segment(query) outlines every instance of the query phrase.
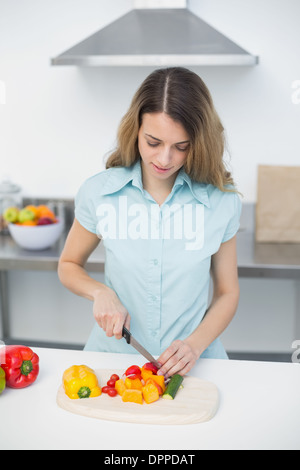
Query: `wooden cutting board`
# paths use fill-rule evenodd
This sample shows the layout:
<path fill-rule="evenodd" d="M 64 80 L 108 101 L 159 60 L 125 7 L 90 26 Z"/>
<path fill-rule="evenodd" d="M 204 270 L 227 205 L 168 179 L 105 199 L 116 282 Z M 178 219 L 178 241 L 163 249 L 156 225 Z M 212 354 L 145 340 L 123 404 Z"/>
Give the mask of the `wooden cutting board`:
<path fill-rule="evenodd" d="M 163 424 L 167 425 L 200 423 L 212 419 L 216 413 L 219 403 L 219 395 L 217 387 L 212 383 L 195 377 L 185 376 L 183 383 L 183 388 L 179 389 L 174 400 L 168 400 L 160 398 L 159 400 L 150 404 L 143 403 L 143 405 L 133 403 L 123 402 L 121 396 L 110 397 L 103 392 L 100 397 L 93 398 L 72 400 L 65 393 L 63 386 L 60 387 L 57 394 L 57 404 L 63 409 L 76 414 L 106 420 L 145 424 Z M 121 378 L 123 371 L 110 370 L 106 369 L 95 370 L 99 383 L 101 387 L 105 386 L 107 381 L 113 373 L 118 374 Z"/>

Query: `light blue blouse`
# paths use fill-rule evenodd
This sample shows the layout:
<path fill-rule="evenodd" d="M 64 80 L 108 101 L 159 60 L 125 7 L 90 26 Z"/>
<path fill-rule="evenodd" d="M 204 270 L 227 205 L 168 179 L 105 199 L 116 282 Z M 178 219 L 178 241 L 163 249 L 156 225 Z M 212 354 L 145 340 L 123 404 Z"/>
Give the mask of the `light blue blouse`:
<path fill-rule="evenodd" d="M 172 191 L 160 207 L 143 188 L 140 161 L 130 167 L 111 168 L 95 175 L 84 182 L 75 198 L 75 217 L 83 227 L 101 237 L 106 251 L 105 276 L 105 283 L 115 291 L 131 317 L 130 331 L 142 345 L 154 355 L 159 355 L 176 339 L 185 339 L 194 331 L 201 321 L 208 306 L 210 276 L 211 256 L 218 251 L 221 244 L 234 236 L 238 232 L 241 207 L 241 201 L 235 192 L 223 192 L 209 184 L 194 183 L 182 169 L 177 176 Z M 86 350 L 111 352 L 134 353 L 133 348 L 126 343 L 125 339 L 108 338 L 96 322 L 85 347 Z M 201 357 L 220 358 L 228 358 L 219 338 L 205 350 Z"/>

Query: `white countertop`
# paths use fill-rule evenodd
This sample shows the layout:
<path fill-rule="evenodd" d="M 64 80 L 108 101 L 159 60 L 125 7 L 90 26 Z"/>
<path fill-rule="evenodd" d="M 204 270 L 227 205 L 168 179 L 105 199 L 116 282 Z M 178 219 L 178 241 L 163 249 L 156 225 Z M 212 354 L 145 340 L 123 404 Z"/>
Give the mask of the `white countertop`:
<path fill-rule="evenodd" d="M 202 359 L 190 374 L 212 382 L 218 387 L 220 394 L 220 406 L 214 418 L 209 422 L 189 425 L 163 426 L 104 421 L 72 414 L 58 407 L 56 403 L 56 395 L 65 369 L 75 364 L 85 364 L 94 369 L 124 369 L 133 363 L 141 365 L 146 361 L 140 356 L 38 348 L 31 348 L 40 356 L 40 371 L 37 381 L 29 387 L 19 390 L 7 388 L 0 397 L 0 449 L 76 449 L 131 450 L 162 450 L 241 449 L 300 449 L 299 427 L 300 423 L 300 364 Z"/>

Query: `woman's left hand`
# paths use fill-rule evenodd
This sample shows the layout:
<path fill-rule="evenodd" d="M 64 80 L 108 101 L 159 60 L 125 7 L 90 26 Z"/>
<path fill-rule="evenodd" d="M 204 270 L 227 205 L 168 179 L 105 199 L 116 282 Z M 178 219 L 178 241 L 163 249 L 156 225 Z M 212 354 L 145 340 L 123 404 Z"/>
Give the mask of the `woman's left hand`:
<path fill-rule="evenodd" d="M 167 378 L 175 374 L 185 375 L 192 369 L 200 355 L 191 347 L 187 340 L 174 340 L 171 344 L 160 356 L 157 360 L 162 366 L 158 372 L 159 375 L 163 375 Z"/>

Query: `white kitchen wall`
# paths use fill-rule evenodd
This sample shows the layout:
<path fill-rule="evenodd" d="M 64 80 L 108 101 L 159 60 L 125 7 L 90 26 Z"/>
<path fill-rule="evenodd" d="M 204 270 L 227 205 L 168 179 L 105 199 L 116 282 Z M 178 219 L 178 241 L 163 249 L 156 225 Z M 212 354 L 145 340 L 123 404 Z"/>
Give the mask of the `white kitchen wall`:
<path fill-rule="evenodd" d="M 103 158 L 114 146 L 117 126 L 128 106 L 133 93 L 152 68 L 96 68 L 52 67 L 49 60 L 131 9 L 133 2 L 129 0 L 17 0 L 0 0 L 0 80 L 5 83 L 6 104 L 0 104 L 0 179 L 7 174 L 22 186 L 25 194 L 31 196 L 56 196 L 73 197 L 82 181 L 88 176 L 104 168 Z M 231 167 L 245 201 L 256 201 L 256 171 L 258 163 L 295 165 L 300 163 L 300 142 L 299 138 L 300 112 L 300 62 L 299 58 L 300 38 L 299 20 L 300 14 L 300 0 L 191 0 L 187 3 L 193 11 L 253 54 L 260 56 L 260 64 L 255 67 L 193 67 L 205 80 L 213 95 L 216 106 L 226 128 L 232 160 Z"/>
<path fill-rule="evenodd" d="M 294 84 L 300 77 L 300 31 L 299 26 L 300 2 L 296 0 L 191 0 L 190 4 L 194 12 L 251 53 L 260 57 L 260 64 L 253 68 L 235 70 L 231 68 L 219 69 L 216 73 L 213 69 L 205 70 L 202 74 L 210 86 L 218 109 L 223 119 L 228 135 L 232 158 L 232 166 L 241 191 L 248 201 L 256 201 L 256 174 L 257 164 L 300 165 L 300 142 L 299 137 L 300 115 L 300 103 L 299 96 L 295 97 L 299 84 Z M 293 86 L 297 86 L 296 91 Z"/>
<path fill-rule="evenodd" d="M 85 177 L 103 168 L 103 154 L 113 147 L 116 127 L 118 123 L 120 114 L 128 104 L 128 94 L 132 78 L 131 71 L 126 75 L 125 82 L 119 71 L 107 69 L 97 70 L 85 70 L 74 67 L 51 67 L 50 58 L 57 55 L 125 13 L 131 8 L 131 0 L 42 0 L 17 0 L 13 2 L 6 0 L 0 0 L 0 79 L 6 84 L 6 104 L 0 107 L 0 177 L 7 174 L 22 186 L 24 194 L 31 196 L 60 196 L 73 197 L 79 185 Z"/>

